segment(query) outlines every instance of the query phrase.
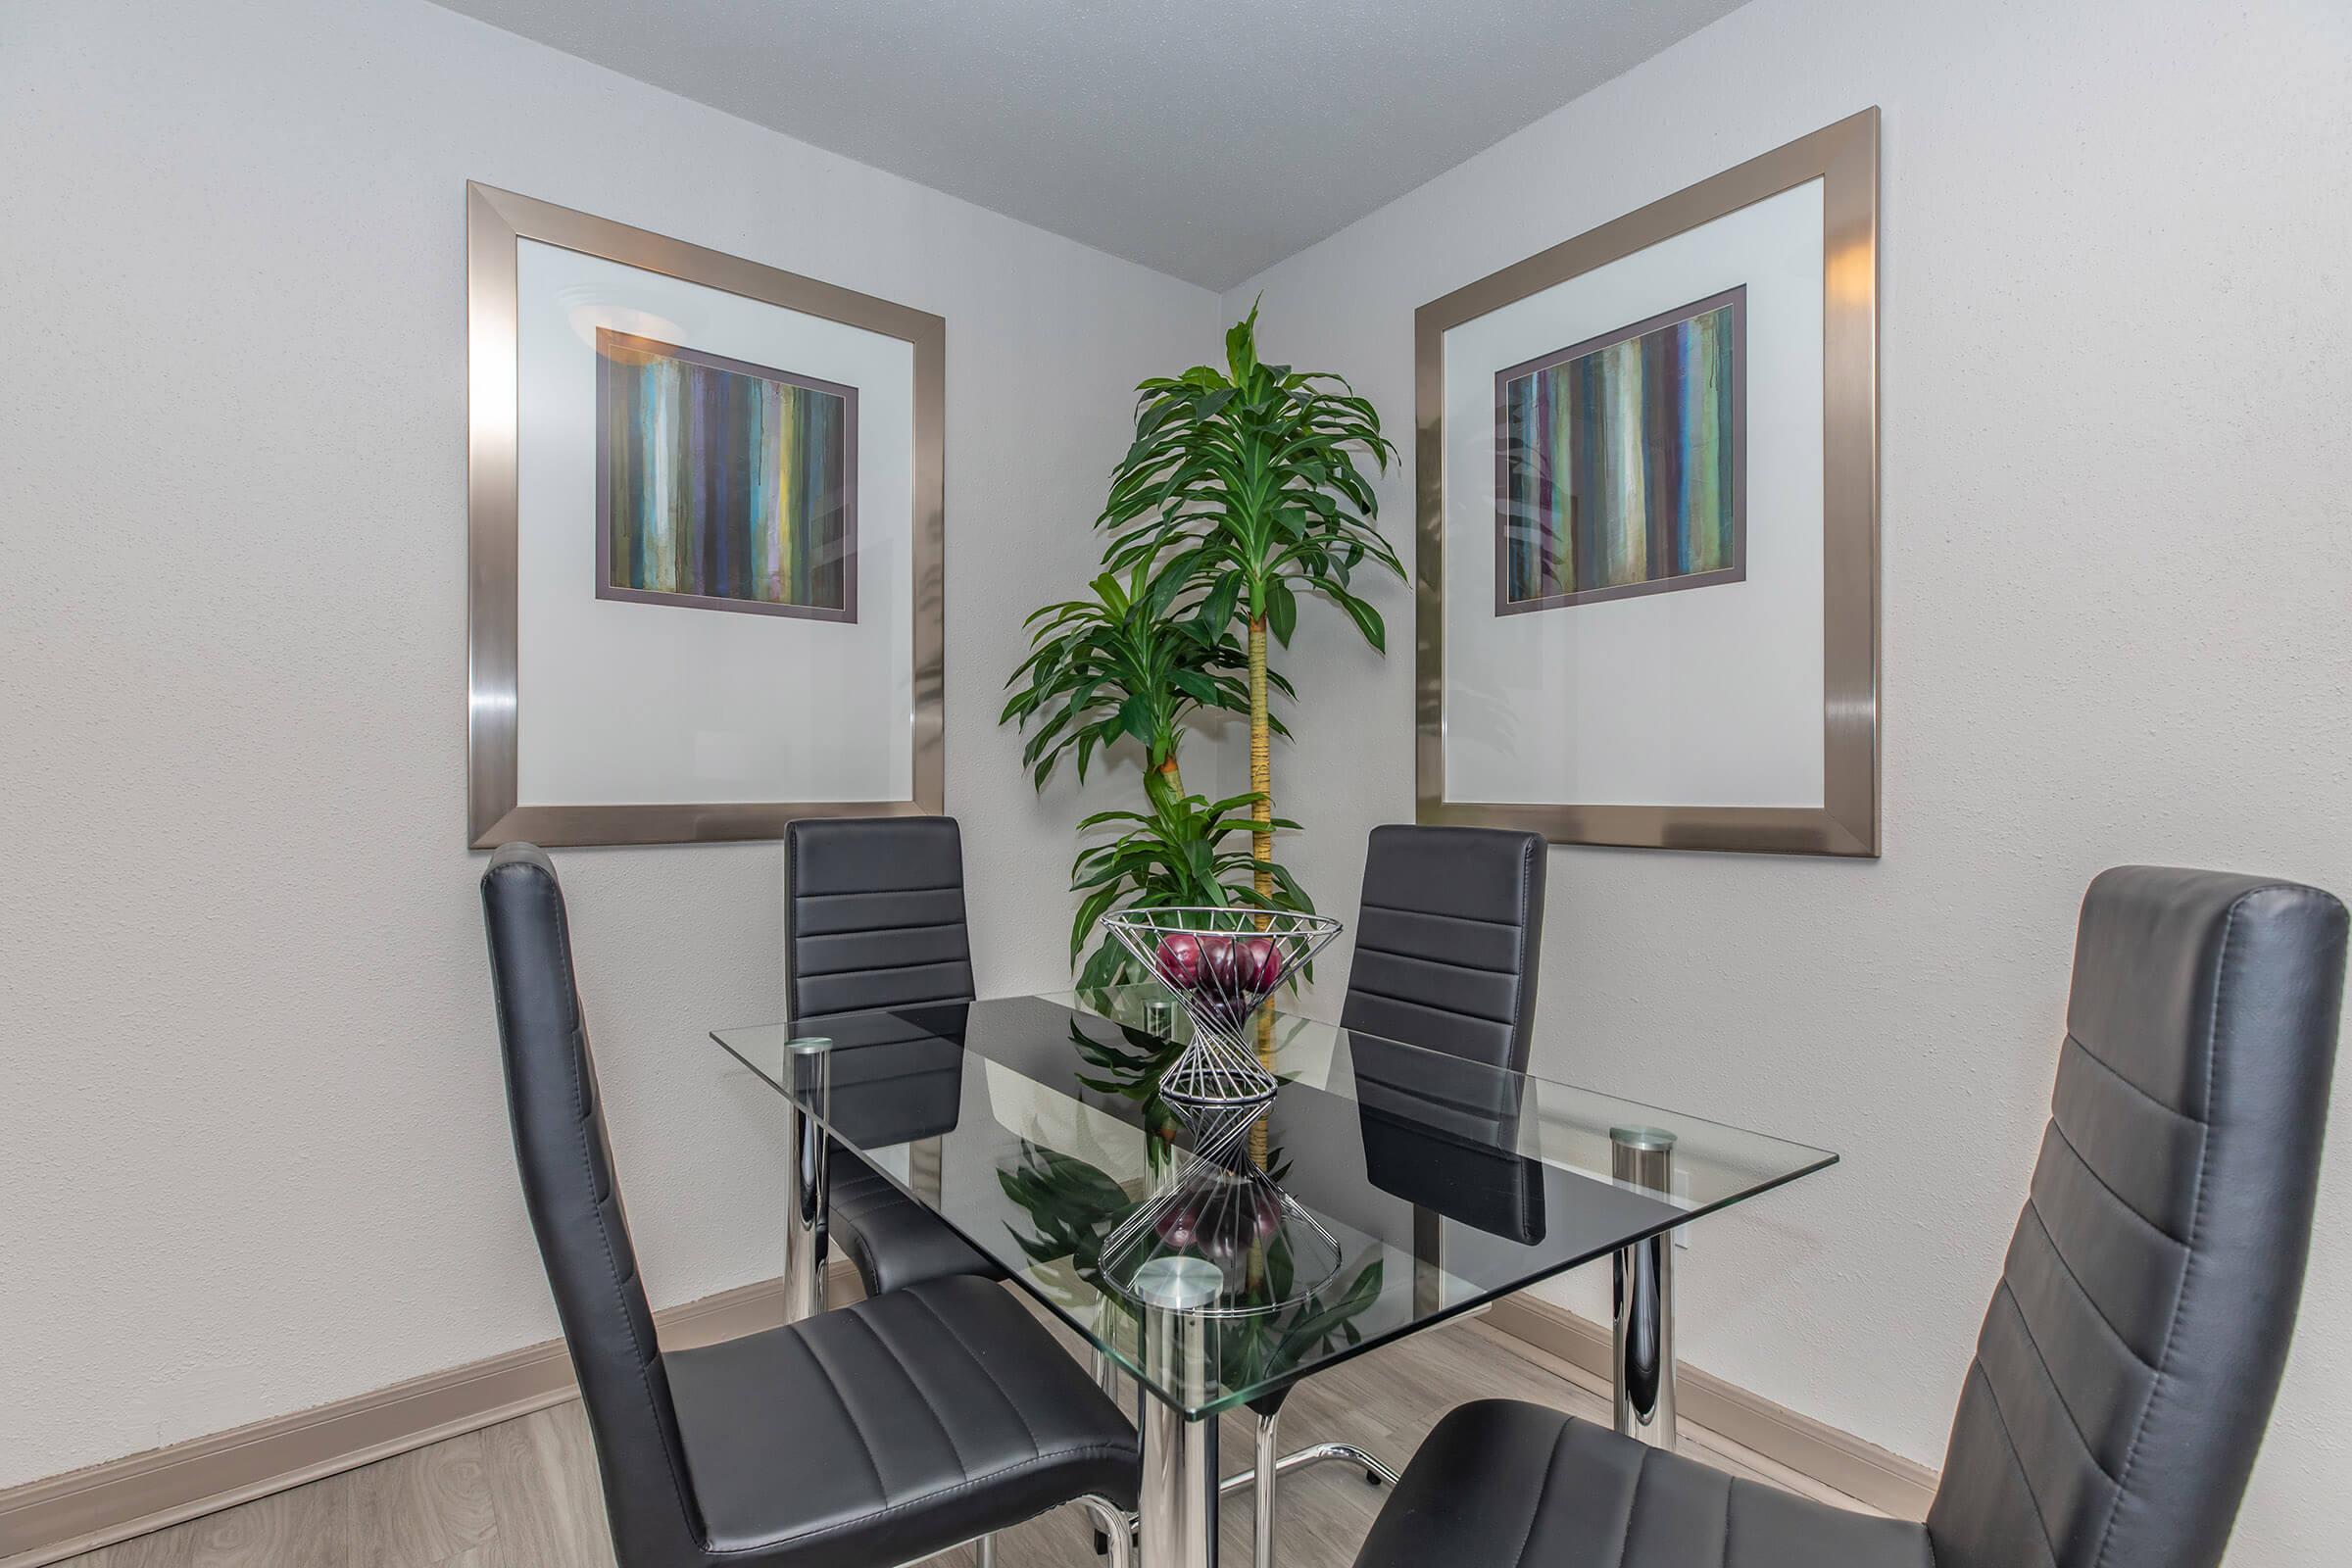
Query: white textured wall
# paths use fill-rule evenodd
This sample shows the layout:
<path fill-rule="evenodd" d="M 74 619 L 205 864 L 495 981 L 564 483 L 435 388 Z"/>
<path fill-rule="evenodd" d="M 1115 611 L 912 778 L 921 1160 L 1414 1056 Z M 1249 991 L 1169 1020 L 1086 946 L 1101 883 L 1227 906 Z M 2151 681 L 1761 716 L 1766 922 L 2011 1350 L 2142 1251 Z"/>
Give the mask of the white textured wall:
<path fill-rule="evenodd" d="M 2145 859 L 2282 873 L 2352 893 L 2352 12 L 2338 0 L 2013 0 L 1967 6 L 1884 0 L 1760 0 L 1227 296 L 1228 318 L 1262 289 L 1268 357 L 1348 372 L 1402 434 L 1412 419 L 1411 310 L 1462 283 L 1870 104 L 1884 107 L 1883 427 L 1886 858 L 1880 863 L 1572 849 L 1552 854 L 1540 1066 L 1559 1076 L 1836 1147 L 1844 1165 L 1698 1228 L 1681 1285 L 1684 1352 L 1702 1367 L 1918 1459 L 1938 1463 L 1961 1374 L 2031 1167 L 2055 1062 L 2076 901 L 2099 867 Z M 2242 1568 L 2340 1560 L 2352 1505 L 2352 1069 L 2345 1072 L 2300 1336 L 2230 1562 Z M 1310 829 L 1287 852 L 1330 908 L 1351 909 L 1365 828 L 1413 814 L 1410 639 L 1383 663 L 1324 612 L 1286 664 L 1306 697 L 1276 771 L 1284 806 Z M 1383 493 L 1399 546 L 1411 540 L 1410 465 Z M 1400 628 L 1410 601 L 1395 589 L 1380 602 Z M 1582 1278 L 1558 1293 L 1590 1308 L 1599 1299 Z"/>
<path fill-rule="evenodd" d="M 1132 382 L 1194 360 L 1214 326 L 1214 296 L 411 0 L 188 3 L 0 3 L 0 270 L 9 298 L 0 439 L 0 1486 L 357 1393 L 553 1336 L 556 1326 L 513 1174 L 474 885 L 482 862 L 465 845 L 464 182 L 475 178 L 906 302 L 949 319 L 949 805 L 966 820 L 979 978 L 992 991 L 1062 980 L 1070 799 L 1037 803 L 994 715 L 1028 607 L 1088 574 L 1102 473 L 1122 446 Z M 775 1273 L 782 1176 L 772 1100 L 724 1068 L 703 1030 L 778 1011 L 781 854 L 747 846 L 561 852 L 619 1157 L 656 1299 L 674 1302 Z"/>

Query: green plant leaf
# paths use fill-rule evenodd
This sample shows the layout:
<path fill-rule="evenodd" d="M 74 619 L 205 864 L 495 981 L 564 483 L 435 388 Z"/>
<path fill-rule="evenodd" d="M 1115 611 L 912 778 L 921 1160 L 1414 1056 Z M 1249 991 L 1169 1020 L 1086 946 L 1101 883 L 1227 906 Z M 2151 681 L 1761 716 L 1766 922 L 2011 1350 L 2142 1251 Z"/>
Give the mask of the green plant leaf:
<path fill-rule="evenodd" d="M 1383 618 L 1375 608 L 1363 600 L 1337 588 L 1326 588 L 1326 592 L 1352 619 L 1368 643 L 1376 650 L 1385 653 L 1385 626 Z"/>
<path fill-rule="evenodd" d="M 1267 592 L 1267 625 L 1277 642 L 1287 648 L 1297 625 L 1297 602 L 1294 594 L 1286 584 L 1276 583 L 1270 585 Z"/>

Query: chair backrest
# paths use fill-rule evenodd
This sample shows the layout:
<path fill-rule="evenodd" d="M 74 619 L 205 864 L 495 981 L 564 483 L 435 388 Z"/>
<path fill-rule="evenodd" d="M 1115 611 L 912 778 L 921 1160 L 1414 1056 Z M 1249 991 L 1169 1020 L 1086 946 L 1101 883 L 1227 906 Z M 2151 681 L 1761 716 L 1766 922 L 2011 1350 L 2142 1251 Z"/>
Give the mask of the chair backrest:
<path fill-rule="evenodd" d="M 555 871 L 542 850 L 517 842 L 493 854 L 481 884 L 513 1134 L 524 1195 L 593 1433 L 616 1554 L 621 1563 L 702 1562 L 703 1522 L 692 1493 L 677 1419 L 618 1194 L 573 971 L 564 904 Z"/>
<path fill-rule="evenodd" d="M 1536 1004 L 1546 868 L 1545 841 L 1538 834 L 1446 826 L 1383 825 L 1371 832 L 1349 979 L 1341 1025 L 1496 1066 L 1525 1069 Z"/>
<path fill-rule="evenodd" d="M 2081 912 L 2065 1041 L 2039 1161 L 1964 1387 L 1937 1497 L 1927 1520 L 1938 1568 L 2209 1568 L 2220 1561 L 2280 1378 L 2305 1268 L 2344 979 L 2347 912 L 2335 899 L 2308 887 L 2203 871 L 2125 866 L 2093 881 Z"/>
<path fill-rule="evenodd" d="M 862 1009 L 973 1000 L 975 992 L 970 962 L 958 823 L 945 815 L 870 818 L 815 818 L 793 821 L 787 829 L 790 977 L 788 1005 L 796 1019 Z"/>

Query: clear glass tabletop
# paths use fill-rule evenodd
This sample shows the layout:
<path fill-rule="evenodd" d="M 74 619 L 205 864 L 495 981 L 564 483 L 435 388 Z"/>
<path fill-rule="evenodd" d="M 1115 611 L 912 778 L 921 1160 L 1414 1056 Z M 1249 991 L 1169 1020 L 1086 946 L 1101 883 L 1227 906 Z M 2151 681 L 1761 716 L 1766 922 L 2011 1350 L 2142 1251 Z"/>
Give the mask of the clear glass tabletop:
<path fill-rule="evenodd" d="M 1155 986 L 887 1009 L 712 1031 L 715 1042 L 813 1115 L 842 1144 L 944 1221 L 1079 1333 L 1189 1416 L 1267 1397 L 1308 1373 L 1836 1162 L 1835 1153 L 1278 1012 L 1261 1046 L 1283 1087 L 1260 1107 L 1206 1112 L 1162 1101 L 1155 1088 L 1190 1027 Z M 823 1051 L 790 1049 L 803 1036 L 831 1040 Z"/>

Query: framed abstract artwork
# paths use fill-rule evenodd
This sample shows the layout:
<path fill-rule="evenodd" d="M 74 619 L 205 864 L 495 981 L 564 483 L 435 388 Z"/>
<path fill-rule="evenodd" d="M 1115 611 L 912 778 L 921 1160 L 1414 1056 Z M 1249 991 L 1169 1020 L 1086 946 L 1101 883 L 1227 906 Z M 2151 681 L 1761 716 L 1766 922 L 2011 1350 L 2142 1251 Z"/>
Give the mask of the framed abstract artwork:
<path fill-rule="evenodd" d="M 521 838 L 551 846 L 767 838 L 801 815 L 936 812 L 943 808 L 944 320 L 928 313 L 491 187 L 468 186 L 469 449 L 468 841 L 479 849 Z"/>
<path fill-rule="evenodd" d="M 1532 829 L 1561 843 L 1873 857 L 1879 853 L 1878 544 L 1876 400 L 1878 113 L 1870 109 L 1423 305 L 1415 317 L 1418 443 L 1417 785 L 1420 820 Z"/>
<path fill-rule="evenodd" d="M 857 389 L 601 327 L 597 329 L 599 485 L 597 595 L 615 600 L 853 621 L 856 615 L 856 513 Z"/>
<path fill-rule="evenodd" d="M 1496 613 L 1511 613 L 1740 580 L 1743 574 L 1744 287 L 1740 287 L 1496 372 Z"/>

